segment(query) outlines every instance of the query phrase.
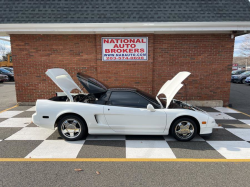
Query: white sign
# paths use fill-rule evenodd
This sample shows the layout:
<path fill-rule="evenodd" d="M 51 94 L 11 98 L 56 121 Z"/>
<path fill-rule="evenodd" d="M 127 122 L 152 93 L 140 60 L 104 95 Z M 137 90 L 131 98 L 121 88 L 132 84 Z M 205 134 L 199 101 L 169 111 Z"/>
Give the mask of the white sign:
<path fill-rule="evenodd" d="M 236 63 L 235 62 L 232 66 L 232 70 L 238 70 L 238 64 Z"/>
<path fill-rule="evenodd" d="M 148 59 L 148 38 L 146 37 L 103 37 L 102 40 L 102 61 L 147 61 Z"/>

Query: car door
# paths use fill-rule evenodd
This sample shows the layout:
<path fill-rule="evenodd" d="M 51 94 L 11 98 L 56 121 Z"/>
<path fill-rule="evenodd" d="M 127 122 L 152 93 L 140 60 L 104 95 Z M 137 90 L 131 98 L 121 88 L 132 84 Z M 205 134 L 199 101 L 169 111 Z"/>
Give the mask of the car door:
<path fill-rule="evenodd" d="M 112 92 L 108 102 L 104 107 L 104 113 L 108 124 L 114 131 L 122 133 L 140 134 L 147 133 L 160 133 L 164 131 L 166 124 L 166 113 L 161 109 L 157 109 L 153 112 L 146 109 L 147 105 L 151 103 L 146 99 L 140 95 L 135 92 L 121 91 Z"/>

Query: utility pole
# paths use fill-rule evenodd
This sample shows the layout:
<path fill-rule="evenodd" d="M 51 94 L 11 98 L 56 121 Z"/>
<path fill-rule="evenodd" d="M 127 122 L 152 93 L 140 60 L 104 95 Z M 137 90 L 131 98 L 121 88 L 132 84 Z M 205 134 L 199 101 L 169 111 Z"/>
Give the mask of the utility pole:
<path fill-rule="evenodd" d="M 246 70 L 248 70 L 248 67 L 247 69 L 248 65 L 248 58 L 246 58 Z"/>

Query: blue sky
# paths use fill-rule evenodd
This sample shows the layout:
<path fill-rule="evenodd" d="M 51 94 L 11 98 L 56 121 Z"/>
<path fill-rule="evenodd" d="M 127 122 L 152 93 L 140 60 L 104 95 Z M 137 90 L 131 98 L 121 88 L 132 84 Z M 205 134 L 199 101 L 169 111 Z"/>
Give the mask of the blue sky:
<path fill-rule="evenodd" d="M 239 47 L 240 45 L 244 40 L 244 35 L 240 36 L 239 36 L 235 38 L 234 54 L 234 56 L 238 56 L 240 55 L 239 51 Z M 11 48 L 10 47 L 10 42 L 0 40 L 0 46 L 4 46 L 6 47 L 8 52 L 10 52 Z M 9 39 L 9 37 L 0 37 L 1 38 Z"/>

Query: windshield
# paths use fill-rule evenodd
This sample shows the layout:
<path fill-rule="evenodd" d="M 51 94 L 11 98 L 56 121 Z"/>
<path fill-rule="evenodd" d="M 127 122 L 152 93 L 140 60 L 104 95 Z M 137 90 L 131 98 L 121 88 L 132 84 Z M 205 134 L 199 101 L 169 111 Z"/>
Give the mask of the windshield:
<path fill-rule="evenodd" d="M 250 75 L 250 72 L 245 72 L 241 74 L 239 74 L 245 76 L 246 75 Z"/>
<path fill-rule="evenodd" d="M 145 97 L 152 102 L 159 108 L 160 108 L 160 106 L 158 102 L 155 97 L 152 96 L 152 95 L 145 92 L 141 90 L 136 88 L 137 92 Z M 159 98 L 163 106 L 166 106 L 166 104 L 165 100 L 163 100 L 160 98 Z"/>
<path fill-rule="evenodd" d="M 9 73 L 10 75 L 11 72 L 5 69 L 1 68 L 0 67 L 0 71 L 2 71 L 4 73 Z"/>

